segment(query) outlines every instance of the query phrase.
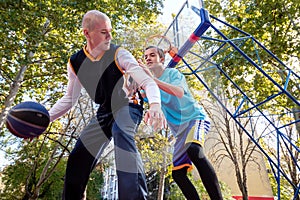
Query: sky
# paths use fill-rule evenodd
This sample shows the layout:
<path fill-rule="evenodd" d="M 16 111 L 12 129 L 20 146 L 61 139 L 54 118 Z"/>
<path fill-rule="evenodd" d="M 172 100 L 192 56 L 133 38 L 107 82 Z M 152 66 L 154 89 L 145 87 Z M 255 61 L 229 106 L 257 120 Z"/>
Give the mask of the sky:
<path fill-rule="evenodd" d="M 172 13 L 173 13 L 177 14 L 181 8 L 182 6 L 186 1 L 187 0 L 165 0 L 164 2 L 164 6 L 163 11 L 162 9 L 163 15 L 159 17 L 161 18 L 159 19 L 163 20 L 161 21 L 167 25 L 169 25 L 172 21 Z"/>
<path fill-rule="evenodd" d="M 172 17 L 172 13 L 176 14 L 179 12 L 183 5 L 187 0 L 165 0 L 164 2 L 164 6 L 163 11 L 162 9 L 163 14 L 160 18 L 164 24 L 168 25 L 172 22 L 173 18 Z M 202 2 L 202 0 L 188 0 L 188 4 L 196 6 L 198 9 L 200 6 L 200 2 Z"/>

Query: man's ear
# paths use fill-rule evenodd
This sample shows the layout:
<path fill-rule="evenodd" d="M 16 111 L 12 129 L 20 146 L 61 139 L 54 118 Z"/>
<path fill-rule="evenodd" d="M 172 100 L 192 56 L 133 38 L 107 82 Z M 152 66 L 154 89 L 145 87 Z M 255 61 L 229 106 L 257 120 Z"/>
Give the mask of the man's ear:
<path fill-rule="evenodd" d="M 89 31 L 87 29 L 83 29 L 83 33 L 86 38 L 89 38 Z"/>
<path fill-rule="evenodd" d="M 165 62 L 165 58 L 160 58 L 160 62 L 163 63 Z"/>

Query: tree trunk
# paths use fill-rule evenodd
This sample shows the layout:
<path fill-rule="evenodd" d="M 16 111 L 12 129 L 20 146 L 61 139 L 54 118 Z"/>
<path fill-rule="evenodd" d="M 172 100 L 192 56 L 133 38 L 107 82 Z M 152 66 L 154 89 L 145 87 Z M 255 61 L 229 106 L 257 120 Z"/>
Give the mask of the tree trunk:
<path fill-rule="evenodd" d="M 165 152 L 167 151 L 164 151 L 162 152 L 163 158 L 163 163 L 161 169 L 160 177 L 159 182 L 159 188 L 158 193 L 157 200 L 163 200 L 164 194 L 164 185 L 165 181 L 166 165 L 166 156 Z M 165 134 L 165 137 L 167 137 L 167 131 Z M 166 148 L 164 149 L 166 150 Z"/>
<path fill-rule="evenodd" d="M 6 99 L 4 105 L 4 107 L 0 115 L 0 129 L 2 129 L 7 115 L 15 99 L 16 95 L 23 80 L 25 72 L 27 68 L 27 66 L 22 66 L 14 80 L 9 92 L 9 94 Z"/>
<path fill-rule="evenodd" d="M 159 186 L 157 200 L 163 200 L 164 194 L 164 188 L 165 176 L 166 168 L 164 164 L 163 167 L 161 169 L 160 177 L 159 182 Z"/>
<path fill-rule="evenodd" d="M 30 200 L 36 200 L 39 198 L 40 190 L 43 184 L 51 175 L 53 173 L 56 166 L 55 164 L 51 170 L 50 165 L 52 163 L 53 163 L 55 158 L 54 158 L 58 150 L 60 145 L 58 144 L 62 142 L 62 140 L 64 137 L 65 136 L 61 135 L 58 141 L 60 142 L 55 146 L 55 147 L 53 150 L 51 155 L 47 161 L 40 176 L 37 184 L 35 189 L 34 189 L 32 197 L 31 196 Z M 56 162 L 57 165 L 58 163 L 62 157 L 65 151 L 62 151 L 59 157 L 57 158 L 59 158 Z M 40 147 L 43 148 L 43 147 L 44 146 Z"/>
<path fill-rule="evenodd" d="M 27 70 L 28 66 L 21 66 L 21 67 L 11 86 L 9 93 L 9 94 L 6 99 L 4 104 L 4 108 L 3 109 L 1 114 L 0 112 L 0 130 L 3 128 L 4 122 L 9 111 L 15 99 L 17 93 L 24 78 L 25 72 Z M 42 34 L 44 35 L 48 29 L 50 22 L 47 18 L 42 30 Z M 31 52 L 28 54 L 29 58 L 32 58 L 34 54 L 35 53 Z M 38 46 L 38 43 L 35 45 Z"/>
<path fill-rule="evenodd" d="M 298 120 L 300 120 L 300 106 L 296 106 L 293 108 L 293 112 L 295 121 Z M 299 135 L 300 133 L 300 122 L 297 122 L 296 125 L 296 129 Z"/>

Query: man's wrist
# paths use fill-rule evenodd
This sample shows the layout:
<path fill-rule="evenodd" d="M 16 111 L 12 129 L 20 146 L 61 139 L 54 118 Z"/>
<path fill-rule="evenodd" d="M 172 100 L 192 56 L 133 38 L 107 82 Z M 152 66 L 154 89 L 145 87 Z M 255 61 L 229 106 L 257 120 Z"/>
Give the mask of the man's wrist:
<path fill-rule="evenodd" d="M 153 106 L 160 106 L 162 105 L 158 102 L 152 102 L 151 104 L 150 102 L 150 107 Z"/>

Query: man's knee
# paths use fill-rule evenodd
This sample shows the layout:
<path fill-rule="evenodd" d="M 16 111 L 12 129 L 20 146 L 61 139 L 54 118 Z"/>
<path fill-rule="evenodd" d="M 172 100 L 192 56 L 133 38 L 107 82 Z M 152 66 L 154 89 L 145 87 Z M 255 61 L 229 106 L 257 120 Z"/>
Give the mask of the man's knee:
<path fill-rule="evenodd" d="M 192 160 L 198 158 L 196 159 L 201 159 L 205 158 L 205 157 L 202 146 L 196 143 L 190 143 L 187 149 L 187 153 L 190 159 Z"/>
<path fill-rule="evenodd" d="M 187 176 L 187 168 L 180 168 L 182 169 L 174 170 L 172 172 L 172 176 L 175 182 L 179 182 L 184 178 Z"/>

